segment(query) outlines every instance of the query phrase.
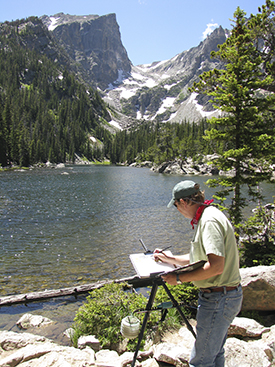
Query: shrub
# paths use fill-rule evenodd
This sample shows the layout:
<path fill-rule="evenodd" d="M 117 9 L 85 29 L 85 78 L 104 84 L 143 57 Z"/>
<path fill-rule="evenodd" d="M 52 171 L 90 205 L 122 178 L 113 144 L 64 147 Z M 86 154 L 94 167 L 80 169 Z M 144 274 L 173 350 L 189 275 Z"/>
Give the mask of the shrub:
<path fill-rule="evenodd" d="M 249 218 L 241 227 L 243 236 L 239 241 L 240 263 L 241 267 L 248 267 L 262 265 L 275 265 L 275 232 L 274 228 L 275 222 L 274 209 L 274 205 L 268 203 L 265 207 L 259 206 L 254 211 L 254 215 Z"/>
<path fill-rule="evenodd" d="M 183 283 L 182 285 L 172 286 L 167 284 L 167 288 L 168 287 L 172 295 L 184 309 L 182 310 L 187 318 L 196 318 L 197 305 L 198 293 L 198 288 L 191 283 Z M 156 297 L 156 302 L 164 302 L 170 300 L 163 287 L 159 287 Z M 173 309 L 176 311 L 174 315 L 173 321 L 177 320 L 179 324 L 182 323 L 182 319 L 176 309 Z M 172 310 L 171 313 L 172 315 Z"/>
<path fill-rule="evenodd" d="M 145 314 L 144 312 L 133 312 L 136 311 L 141 311 L 145 310 L 148 300 L 145 296 L 126 290 L 127 284 L 122 284 L 110 283 L 99 289 L 93 290 L 87 298 L 86 302 L 80 307 L 74 320 L 73 329 L 74 329 L 73 342 L 74 346 L 77 346 L 77 341 L 80 336 L 85 335 L 95 335 L 98 339 L 103 347 L 116 349 L 119 343 L 123 341 L 124 337 L 120 334 L 120 327 L 122 319 L 128 315 L 133 314 L 141 320 L 141 325 Z M 160 311 L 152 311 L 149 316 L 142 343 L 143 346 L 146 338 L 152 337 L 157 331 L 161 334 L 164 330 L 173 328 L 176 329 L 181 326 L 183 320 L 180 320 L 176 309 L 169 309 L 164 321 L 160 324 Z M 162 287 L 159 287 L 153 308 L 159 303 L 169 299 Z M 135 351 L 137 340 L 129 340 L 127 346 L 128 350 Z M 176 298 L 176 289 L 180 289 L 181 286 L 175 286 L 171 288 Z"/>

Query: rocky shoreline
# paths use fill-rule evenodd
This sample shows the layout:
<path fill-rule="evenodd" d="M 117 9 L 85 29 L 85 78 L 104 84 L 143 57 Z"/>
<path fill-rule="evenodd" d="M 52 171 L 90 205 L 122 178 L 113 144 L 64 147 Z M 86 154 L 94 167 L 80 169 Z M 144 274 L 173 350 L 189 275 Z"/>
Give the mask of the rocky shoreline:
<path fill-rule="evenodd" d="M 153 172 L 166 174 L 185 175 L 199 175 L 214 176 L 212 175 L 227 176 L 234 175 L 234 171 L 223 171 L 218 169 L 213 162 L 219 156 L 215 154 L 200 157 L 200 159 L 194 160 L 192 158 L 178 159 L 173 160 L 161 163 L 159 166 L 150 161 L 146 161 L 132 164 L 130 166 L 139 168 L 143 167 L 150 168 Z M 275 164 L 269 168 L 273 171 L 273 179 L 275 179 Z"/>
<path fill-rule="evenodd" d="M 26 367 L 46 367 L 50 366 L 55 367 L 64 367 L 68 366 L 77 367 L 88 366 L 105 367 L 109 366 L 118 367 L 123 367 L 130 366 L 133 359 L 134 352 L 125 352 L 120 355 L 116 351 L 105 349 L 94 350 L 91 343 L 82 344 L 81 349 L 68 346 L 61 346 L 44 337 L 28 333 L 18 333 L 10 331 L 0 331 L 0 367 L 11 367 L 15 366 Z M 226 367 L 236 367 L 240 366 L 259 367 L 270 367 L 275 365 L 275 325 L 269 328 L 263 326 L 253 320 L 245 318 L 235 318 L 230 328 L 228 338 L 225 345 Z M 146 351 L 140 351 L 137 358 L 136 366 L 150 367 L 167 366 L 167 364 L 178 367 L 188 367 L 188 362 L 194 339 L 191 333 L 184 326 L 177 332 L 167 332 L 159 343 L 147 346 Z"/>
<path fill-rule="evenodd" d="M 26 314 L 18 322 L 19 331 L 0 331 L 0 367 L 12 367 L 16 366 L 25 367 L 41 367 L 92 366 L 105 367 L 109 366 L 120 367 L 130 366 L 133 356 L 133 352 L 120 352 L 101 348 L 94 336 L 89 336 L 79 339 L 78 348 L 60 345 L 45 337 L 47 328 L 51 325 L 52 321 L 41 316 Z M 241 269 L 242 282 L 244 293 L 244 300 L 242 310 L 257 310 L 269 312 L 270 316 L 266 321 L 264 326 L 254 320 L 243 317 L 236 317 L 230 327 L 227 341 L 225 347 L 226 362 L 225 367 L 260 367 L 271 367 L 275 365 L 275 266 L 260 266 L 249 268 Z M 187 367 L 194 338 L 186 327 L 182 327 L 178 332 L 167 332 L 158 340 L 148 342 L 145 349 L 139 353 L 136 366 L 150 367 L 167 366 L 167 364 L 178 367 Z M 35 334 L 34 328 L 39 329 L 39 335 Z M 70 334 L 69 329 L 66 334 L 69 342 Z M 191 319 L 191 323 L 195 328 L 195 321 Z"/>

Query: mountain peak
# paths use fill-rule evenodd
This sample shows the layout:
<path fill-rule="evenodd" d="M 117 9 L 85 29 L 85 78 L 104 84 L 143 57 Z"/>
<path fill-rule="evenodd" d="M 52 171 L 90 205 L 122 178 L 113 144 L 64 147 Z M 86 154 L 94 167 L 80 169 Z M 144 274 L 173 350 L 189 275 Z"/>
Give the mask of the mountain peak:
<path fill-rule="evenodd" d="M 221 27 L 214 30 L 208 37 L 197 46 L 178 54 L 171 59 L 144 65 L 132 66 L 130 76 L 122 81 L 120 85 L 114 86 L 105 92 L 105 101 L 120 111 L 127 111 L 127 115 L 138 120 L 147 120 L 163 122 L 181 122 L 187 119 L 193 121 L 197 121 L 204 117 L 209 118 L 218 114 L 209 103 L 207 98 L 203 98 L 196 94 L 190 94 L 189 89 L 202 73 L 221 66 L 220 62 L 211 58 L 211 51 L 218 50 L 218 44 L 225 43 L 227 32 Z"/>
<path fill-rule="evenodd" d="M 72 61 L 78 68 L 78 73 L 82 75 L 82 79 L 88 84 L 94 87 L 98 87 L 102 90 L 106 89 L 110 83 L 121 79 L 121 75 L 127 76 L 131 69 L 131 64 L 126 51 L 121 41 L 121 37 L 115 14 L 111 13 L 103 16 L 95 15 L 72 15 L 61 13 L 51 16 L 45 16 L 41 17 L 42 21 L 48 28 L 62 47 L 66 50 Z"/>
<path fill-rule="evenodd" d="M 41 18 L 43 22 L 48 28 L 51 32 L 52 31 L 57 27 L 61 25 L 68 24 L 75 22 L 77 22 L 81 24 L 85 22 L 93 20 L 99 18 L 99 15 L 85 15 L 83 16 L 79 15 L 75 15 L 65 14 L 61 12 L 54 15 L 49 16 L 45 15 L 44 14 Z"/>

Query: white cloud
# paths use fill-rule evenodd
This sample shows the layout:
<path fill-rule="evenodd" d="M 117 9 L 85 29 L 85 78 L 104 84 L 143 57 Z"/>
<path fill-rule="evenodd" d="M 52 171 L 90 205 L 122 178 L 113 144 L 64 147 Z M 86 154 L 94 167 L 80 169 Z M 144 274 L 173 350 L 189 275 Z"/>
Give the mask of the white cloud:
<path fill-rule="evenodd" d="M 202 39 L 204 40 L 207 36 L 213 32 L 213 30 L 219 26 L 217 23 L 208 23 L 206 28 L 204 32 L 203 33 Z"/>

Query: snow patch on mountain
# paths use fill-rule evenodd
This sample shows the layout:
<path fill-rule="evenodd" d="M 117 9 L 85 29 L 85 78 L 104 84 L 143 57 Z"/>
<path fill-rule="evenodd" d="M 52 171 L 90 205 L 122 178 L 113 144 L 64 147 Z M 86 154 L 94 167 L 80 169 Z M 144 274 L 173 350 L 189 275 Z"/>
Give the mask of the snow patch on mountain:
<path fill-rule="evenodd" d="M 123 129 L 119 124 L 119 123 L 113 120 L 109 121 L 109 123 L 110 124 L 120 130 L 124 130 Z"/>
<path fill-rule="evenodd" d="M 158 111 L 157 111 L 156 115 L 164 113 L 167 109 L 173 106 L 176 99 L 177 98 L 171 97 L 166 97 L 162 102 L 162 104 Z"/>
<path fill-rule="evenodd" d="M 198 95 L 198 93 L 193 92 L 190 96 L 187 102 L 187 104 L 191 103 L 194 104 L 197 110 L 201 115 L 203 117 L 209 118 L 217 114 L 217 110 L 208 112 L 207 111 L 203 111 L 203 106 L 199 104 L 196 100 L 196 98 Z"/>
<path fill-rule="evenodd" d="M 53 17 L 55 16 L 49 18 L 50 20 L 50 24 L 48 26 L 49 31 L 53 31 L 58 25 L 58 19 L 59 21 L 60 17 Z"/>

